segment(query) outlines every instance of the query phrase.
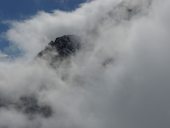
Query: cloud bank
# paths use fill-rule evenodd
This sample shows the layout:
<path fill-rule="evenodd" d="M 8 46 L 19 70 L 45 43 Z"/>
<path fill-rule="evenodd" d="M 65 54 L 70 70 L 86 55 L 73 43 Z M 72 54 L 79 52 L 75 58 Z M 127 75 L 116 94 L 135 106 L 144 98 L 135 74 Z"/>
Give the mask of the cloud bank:
<path fill-rule="evenodd" d="M 169 63 L 170 65 L 169 50 L 169 44 L 170 38 L 169 33 L 170 24 L 168 16 L 170 12 L 170 4 L 169 0 L 104 0 L 95 0 L 84 4 L 74 11 L 70 12 L 64 12 L 56 10 L 52 13 L 40 12 L 28 19 L 20 22 L 15 21 L 7 32 L 5 37 L 11 42 L 18 46 L 23 52 L 23 56 L 14 60 L 6 59 L 2 59 L 0 63 L 0 91 L 1 99 L 14 102 L 13 104 L 20 102 L 20 97 L 28 95 L 34 95 L 38 100 L 38 104 L 46 104 L 52 107 L 53 113 L 51 117 L 47 118 L 35 114 L 31 119 L 28 115 L 17 109 L 12 105 L 9 107 L 0 107 L 0 127 L 17 128 L 97 128 L 170 128 L 170 103 L 169 99 L 170 95 L 170 82 L 169 78 L 170 74 Z M 59 36 L 67 34 L 74 34 L 81 37 L 83 47 L 76 56 L 72 57 L 69 61 L 65 61 L 56 69 L 50 67 L 47 62 L 40 60 L 35 60 L 35 56 L 52 40 Z"/>

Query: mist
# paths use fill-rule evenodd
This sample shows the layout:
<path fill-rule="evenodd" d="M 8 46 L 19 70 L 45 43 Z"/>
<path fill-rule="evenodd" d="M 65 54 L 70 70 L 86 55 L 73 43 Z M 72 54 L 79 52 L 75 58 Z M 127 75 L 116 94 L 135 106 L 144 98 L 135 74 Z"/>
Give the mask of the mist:
<path fill-rule="evenodd" d="M 0 51 L 0 128 L 95 128 L 170 128 L 170 78 L 170 59 L 169 55 L 170 41 L 170 20 L 169 16 L 170 10 L 170 0 L 107 0 L 93 0 L 81 5 L 75 10 L 71 12 L 67 12 L 55 10 L 51 13 L 44 12 L 42 11 L 31 17 L 22 21 L 10 21 L 10 28 L 5 34 L 5 38 L 22 51 L 20 56 L 12 59 Z M 51 67 L 46 60 L 35 59 L 38 53 L 45 48 L 50 41 L 60 36 L 70 34 L 78 35 L 81 39 L 82 48 L 76 55 L 63 62 L 56 68 Z M 13 104 L 9 107 L 1 107 L 1 101 L 6 101 L 14 103 L 18 103 L 21 96 L 35 96 L 40 104 L 49 105 L 52 110 L 52 114 L 48 119 L 38 114 L 31 117 L 19 110 Z"/>

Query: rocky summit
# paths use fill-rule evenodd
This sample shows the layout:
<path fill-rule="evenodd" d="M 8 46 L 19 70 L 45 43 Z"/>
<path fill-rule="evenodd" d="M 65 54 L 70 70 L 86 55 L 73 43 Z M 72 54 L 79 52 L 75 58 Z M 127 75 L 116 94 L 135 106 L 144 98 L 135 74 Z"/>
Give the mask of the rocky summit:
<path fill-rule="evenodd" d="M 47 45 L 49 46 L 46 46 L 44 50 L 41 51 L 38 55 L 38 57 L 45 58 L 45 59 L 49 59 L 49 58 L 53 60 L 58 59 L 64 59 L 76 54 L 76 53 L 80 48 L 81 47 L 80 42 L 80 38 L 78 36 L 72 35 L 65 35 L 60 37 L 59 37 L 54 40 L 56 41 L 52 41 Z"/>

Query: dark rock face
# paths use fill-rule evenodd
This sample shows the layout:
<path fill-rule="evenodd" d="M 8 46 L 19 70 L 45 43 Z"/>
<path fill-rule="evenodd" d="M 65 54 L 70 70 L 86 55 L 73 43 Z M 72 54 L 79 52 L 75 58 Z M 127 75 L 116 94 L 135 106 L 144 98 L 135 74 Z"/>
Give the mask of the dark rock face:
<path fill-rule="evenodd" d="M 15 101 L 15 102 L 8 99 L 9 100 L 2 98 L 0 100 L 0 110 L 1 108 L 10 109 L 14 109 L 19 112 L 21 112 L 29 117 L 33 117 L 37 115 L 41 116 L 45 118 L 48 118 L 52 116 L 53 112 L 52 108 L 51 107 L 51 106 L 45 104 L 41 104 L 39 103 L 37 98 L 34 96 L 23 96 L 21 97 L 20 97 L 18 101 Z"/>
<path fill-rule="evenodd" d="M 66 58 L 72 55 L 76 54 L 76 53 L 80 48 L 81 47 L 80 44 L 80 40 L 78 36 L 72 35 L 64 35 L 64 36 L 56 38 L 56 40 L 55 41 L 51 41 L 45 49 L 38 54 L 38 57 L 42 57 L 43 58 L 45 56 L 51 57 L 53 59 L 59 58 L 62 59 Z"/>
<path fill-rule="evenodd" d="M 19 107 L 21 111 L 22 110 L 25 114 L 32 116 L 33 115 L 40 115 L 47 118 L 51 116 L 52 114 L 52 110 L 50 106 L 46 105 L 41 105 L 39 104 L 37 99 L 35 97 L 29 96 L 24 96 L 20 98 L 20 104 L 18 104 L 18 109 Z"/>

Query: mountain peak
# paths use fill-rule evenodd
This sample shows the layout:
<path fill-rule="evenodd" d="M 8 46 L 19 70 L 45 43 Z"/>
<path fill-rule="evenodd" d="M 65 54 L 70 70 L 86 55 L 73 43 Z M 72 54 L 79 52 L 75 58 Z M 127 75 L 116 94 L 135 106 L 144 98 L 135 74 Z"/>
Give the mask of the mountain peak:
<path fill-rule="evenodd" d="M 57 59 L 60 58 L 58 59 L 62 59 L 72 56 L 70 55 L 75 55 L 76 53 L 80 48 L 81 47 L 80 42 L 80 38 L 78 36 L 74 35 L 63 35 L 65 36 L 58 37 L 54 40 L 56 41 L 51 41 L 45 48 L 45 49 L 41 51 L 38 55 L 38 57 L 44 58 L 45 59 L 49 59 L 49 58 L 53 60 Z"/>

